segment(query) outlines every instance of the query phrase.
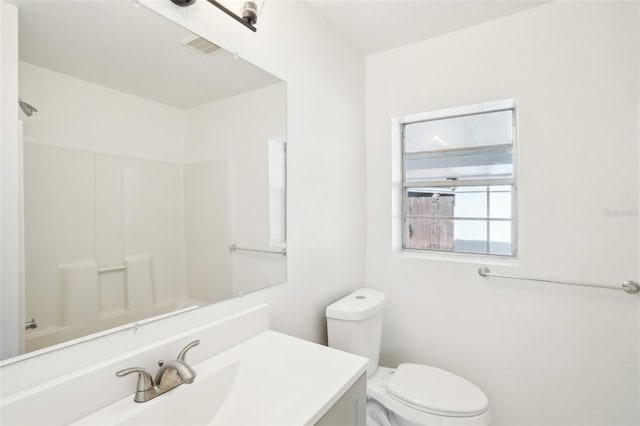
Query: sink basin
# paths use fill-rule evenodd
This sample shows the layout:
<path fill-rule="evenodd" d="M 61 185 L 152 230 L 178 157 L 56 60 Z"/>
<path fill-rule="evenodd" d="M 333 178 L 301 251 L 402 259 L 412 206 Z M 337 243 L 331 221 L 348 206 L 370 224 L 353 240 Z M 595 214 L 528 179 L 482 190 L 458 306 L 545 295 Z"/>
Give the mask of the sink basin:
<path fill-rule="evenodd" d="M 214 420 L 216 415 L 231 393 L 241 364 L 237 361 L 227 365 L 204 365 L 193 384 L 184 384 L 162 395 L 144 403 L 135 403 L 130 396 L 78 421 L 74 425 L 156 425 L 160 426 L 169 425 L 203 425 L 216 424 Z"/>
<path fill-rule="evenodd" d="M 184 384 L 147 402 L 135 403 L 132 394 L 77 421 L 74 425 L 289 425 L 314 424 L 366 370 L 367 359 L 268 330 L 238 345 L 193 366 L 198 376 L 192 384 Z"/>

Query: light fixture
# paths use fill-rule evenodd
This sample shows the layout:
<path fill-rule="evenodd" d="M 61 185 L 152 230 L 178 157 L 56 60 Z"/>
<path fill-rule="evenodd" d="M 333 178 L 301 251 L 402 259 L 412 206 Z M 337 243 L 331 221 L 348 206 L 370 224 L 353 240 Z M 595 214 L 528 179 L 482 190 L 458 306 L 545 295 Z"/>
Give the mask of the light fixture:
<path fill-rule="evenodd" d="M 242 19 L 246 22 L 253 26 L 257 23 L 258 13 L 257 4 L 252 1 L 245 1 L 243 5 L 242 11 Z"/>
<path fill-rule="evenodd" d="M 258 13 L 257 4 L 253 1 L 245 1 L 241 11 L 241 16 L 235 13 L 216 0 L 205 0 L 231 17 L 235 20 L 251 30 L 251 31 L 256 32 L 255 24 L 257 23 Z M 170 0 L 175 4 L 182 7 L 187 7 L 193 5 L 197 0 Z"/>

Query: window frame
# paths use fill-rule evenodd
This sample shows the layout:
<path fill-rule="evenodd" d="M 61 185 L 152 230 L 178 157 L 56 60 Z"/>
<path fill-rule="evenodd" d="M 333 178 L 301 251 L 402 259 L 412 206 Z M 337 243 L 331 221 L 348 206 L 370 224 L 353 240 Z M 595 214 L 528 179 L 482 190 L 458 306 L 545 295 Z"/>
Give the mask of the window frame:
<path fill-rule="evenodd" d="M 392 121 L 398 126 L 401 152 L 400 184 L 401 196 L 401 251 L 414 253 L 443 254 L 456 256 L 477 256 L 495 259 L 504 259 L 513 260 L 518 258 L 518 236 L 519 222 L 518 199 L 518 102 L 516 98 L 451 108 L 406 116 Z M 428 181 L 407 183 L 406 178 L 406 165 L 407 159 L 405 147 L 405 130 L 407 125 L 423 122 L 490 113 L 510 110 L 512 114 L 512 142 L 511 146 L 513 174 L 513 178 L 496 178 L 468 180 L 457 180 L 455 185 L 443 185 L 444 181 Z M 430 187 L 434 188 L 448 186 L 468 187 L 473 186 L 485 186 L 488 198 L 490 193 L 490 186 L 511 186 L 511 255 L 448 250 L 429 248 L 422 249 L 412 248 L 407 248 L 408 192 L 411 187 Z M 436 153 L 471 151 L 475 149 L 491 148 L 493 146 L 483 146 L 476 148 L 459 148 L 432 151 Z M 488 214 L 487 218 L 477 218 L 478 221 L 486 220 L 488 229 L 492 221 Z M 486 244 L 491 244 L 489 239 Z M 488 239 L 490 233 L 486 233 Z"/>

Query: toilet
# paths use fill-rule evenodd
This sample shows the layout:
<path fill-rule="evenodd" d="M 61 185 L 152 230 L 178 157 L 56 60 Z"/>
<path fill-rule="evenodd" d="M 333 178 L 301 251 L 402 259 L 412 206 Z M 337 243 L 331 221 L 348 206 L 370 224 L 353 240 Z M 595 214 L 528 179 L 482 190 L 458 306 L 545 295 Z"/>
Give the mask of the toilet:
<path fill-rule="evenodd" d="M 485 426 L 489 424 L 488 397 L 476 386 L 467 380 L 448 371 L 426 365 L 407 363 L 400 364 L 396 369 L 378 366 L 382 326 L 382 312 L 386 296 L 381 292 L 372 289 L 362 288 L 326 307 L 329 346 L 341 350 L 369 358 L 367 369 L 367 425 L 395 426 L 432 425 L 444 426 L 471 425 Z"/>

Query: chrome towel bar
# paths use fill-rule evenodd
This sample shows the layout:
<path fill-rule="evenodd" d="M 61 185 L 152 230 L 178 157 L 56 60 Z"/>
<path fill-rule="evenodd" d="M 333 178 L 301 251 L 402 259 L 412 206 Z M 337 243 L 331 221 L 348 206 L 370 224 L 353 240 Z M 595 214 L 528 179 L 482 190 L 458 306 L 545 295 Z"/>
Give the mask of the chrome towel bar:
<path fill-rule="evenodd" d="M 588 283 L 576 282 L 572 281 L 554 280 L 526 277 L 504 274 L 497 274 L 491 273 L 489 268 L 485 266 L 478 267 L 478 274 L 482 277 L 492 277 L 507 278 L 531 281 L 539 282 L 563 284 L 580 286 L 602 288 L 604 289 L 619 290 L 625 291 L 626 293 L 633 294 L 640 292 L 640 286 L 637 282 L 630 280 L 625 281 L 619 286 L 611 286 Z"/>
<path fill-rule="evenodd" d="M 229 246 L 229 247 L 232 252 L 235 251 L 244 251 L 261 253 L 272 254 L 276 254 L 286 256 L 287 252 L 286 248 L 284 248 L 278 251 L 272 250 L 266 250 L 247 248 L 243 248 L 239 247 L 235 244 L 233 244 Z"/>

